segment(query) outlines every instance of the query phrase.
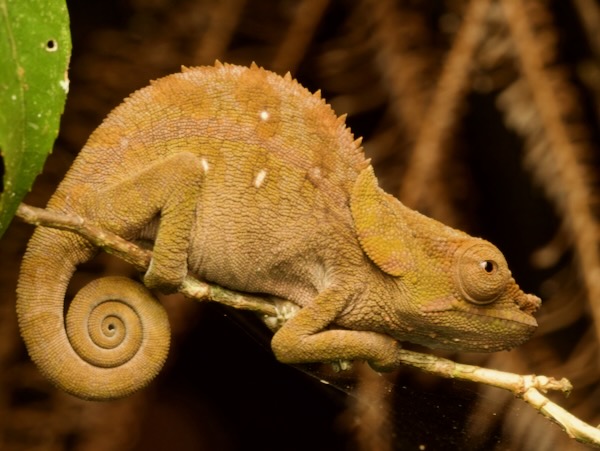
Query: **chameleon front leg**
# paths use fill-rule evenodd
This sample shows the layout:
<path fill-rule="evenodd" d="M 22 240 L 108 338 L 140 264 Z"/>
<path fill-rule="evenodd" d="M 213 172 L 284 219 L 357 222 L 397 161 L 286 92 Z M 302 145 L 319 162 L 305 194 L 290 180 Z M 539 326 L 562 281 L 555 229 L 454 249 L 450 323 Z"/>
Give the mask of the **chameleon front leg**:
<path fill-rule="evenodd" d="M 334 362 L 342 360 L 366 360 L 374 368 L 378 370 L 387 370 L 397 366 L 397 353 L 400 347 L 397 341 L 386 335 L 374 332 L 339 329 L 327 329 L 344 309 L 348 301 L 349 296 L 348 289 L 343 289 L 332 287 L 319 294 L 312 303 L 300 309 L 296 315 L 286 322 L 274 336 L 271 343 L 272 349 L 279 361 L 292 364 L 301 363 L 328 362 Z"/>
<path fill-rule="evenodd" d="M 97 219 L 98 224 L 128 239 L 136 238 L 142 229 L 159 216 L 160 220 L 154 243 L 152 260 L 144 278 L 144 284 L 150 288 L 157 288 L 163 291 L 175 291 L 187 273 L 188 249 L 196 212 L 204 172 L 199 158 L 187 151 L 171 155 L 149 166 L 121 182 L 98 192 L 94 202 L 90 202 L 90 214 Z"/>

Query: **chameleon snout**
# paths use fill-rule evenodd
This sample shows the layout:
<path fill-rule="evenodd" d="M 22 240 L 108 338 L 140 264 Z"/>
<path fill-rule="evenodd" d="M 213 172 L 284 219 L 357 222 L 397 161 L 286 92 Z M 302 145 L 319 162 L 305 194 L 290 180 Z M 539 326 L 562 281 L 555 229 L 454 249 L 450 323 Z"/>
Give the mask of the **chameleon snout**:
<path fill-rule="evenodd" d="M 533 314 L 540 308 L 541 304 L 541 299 L 535 295 L 523 293 L 515 299 L 515 302 L 521 311 L 528 314 Z"/>
<path fill-rule="evenodd" d="M 527 315 L 531 316 L 541 307 L 541 299 L 535 295 L 525 293 L 518 285 L 512 276 L 507 285 L 507 298 L 511 299 L 515 303 L 519 310 Z"/>

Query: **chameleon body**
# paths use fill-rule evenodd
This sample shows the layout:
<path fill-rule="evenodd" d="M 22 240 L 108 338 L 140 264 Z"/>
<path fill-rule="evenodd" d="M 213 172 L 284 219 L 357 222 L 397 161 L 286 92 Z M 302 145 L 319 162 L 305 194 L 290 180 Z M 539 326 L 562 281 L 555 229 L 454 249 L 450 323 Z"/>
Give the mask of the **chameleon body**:
<path fill-rule="evenodd" d="M 261 68 L 218 64 L 214 67 L 193 68 L 158 80 L 131 95 L 107 117 L 90 138 L 46 208 L 77 215 L 127 239 L 153 243 L 153 260 L 143 280 L 147 287 L 174 291 L 187 273 L 234 290 L 275 295 L 299 305 L 301 310 L 273 335 L 272 348 L 278 360 L 292 363 L 362 359 L 381 370 L 394 366 L 401 341 L 454 350 L 493 351 L 508 349 L 525 341 L 538 326 L 532 314 L 541 303 L 537 297 L 523 293 L 512 278 L 503 255 L 492 244 L 443 225 L 408 208 L 381 190 L 357 139 L 318 94 L 312 94 L 289 76 L 282 77 Z M 167 353 L 169 332 L 164 311 L 146 288 L 126 278 L 99 279 L 84 288 L 72 302 L 65 322 L 63 315 L 65 290 L 78 264 L 90 259 L 98 249 L 74 233 L 39 227 L 29 243 L 19 279 L 17 311 L 21 333 L 33 360 L 44 374 L 66 391 L 85 398 L 102 399 L 121 397 L 141 387 L 158 372 Z M 157 319 L 158 326 L 146 325 Z"/>

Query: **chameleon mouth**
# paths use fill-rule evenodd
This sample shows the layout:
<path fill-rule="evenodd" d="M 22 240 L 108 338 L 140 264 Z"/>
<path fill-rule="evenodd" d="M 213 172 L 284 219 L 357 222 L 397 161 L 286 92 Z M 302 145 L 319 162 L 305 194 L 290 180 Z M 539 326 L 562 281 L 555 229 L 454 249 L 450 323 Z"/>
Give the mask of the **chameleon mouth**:
<path fill-rule="evenodd" d="M 509 324 L 519 324 L 530 327 L 537 328 L 537 322 L 532 313 L 536 311 L 539 306 L 541 301 L 536 296 L 530 295 L 526 295 L 521 299 L 516 299 L 498 304 L 479 306 L 458 302 L 455 298 L 449 297 L 437 300 L 431 303 L 420 311 L 426 314 L 431 314 L 448 313 L 452 314 L 460 313 L 475 318 L 481 322 L 496 322 L 503 321 Z"/>
<path fill-rule="evenodd" d="M 531 318 L 525 321 L 487 316 L 462 312 L 460 320 L 450 329 L 435 327 L 418 334 L 413 334 L 409 337 L 404 337 L 404 340 L 425 346 L 430 348 L 464 352 L 497 352 L 511 349 L 525 343 L 535 331 L 537 327 L 535 319 Z"/>
<path fill-rule="evenodd" d="M 530 314 L 520 311 L 516 311 L 491 311 L 483 312 L 461 311 L 471 317 L 475 317 L 482 322 L 500 322 L 506 324 L 516 324 L 536 329 L 538 326 L 536 319 Z"/>
<path fill-rule="evenodd" d="M 458 326 L 460 333 L 453 332 L 450 336 L 449 331 L 438 330 L 427 335 L 421 344 L 434 348 L 465 352 L 494 352 L 508 350 L 520 345 L 529 339 L 537 328 L 537 322 L 532 316 L 520 311 L 490 313 L 459 311 L 446 312 L 446 314 L 460 314 L 462 326 Z"/>
<path fill-rule="evenodd" d="M 513 299 L 503 301 L 493 305 L 477 306 L 462 302 L 456 299 L 445 298 L 434 301 L 420 311 L 430 318 L 431 325 L 427 331 L 413 341 L 428 347 L 467 352 L 495 352 L 513 348 L 527 341 L 537 328 L 537 320 L 527 311 L 521 309 L 519 303 Z"/>

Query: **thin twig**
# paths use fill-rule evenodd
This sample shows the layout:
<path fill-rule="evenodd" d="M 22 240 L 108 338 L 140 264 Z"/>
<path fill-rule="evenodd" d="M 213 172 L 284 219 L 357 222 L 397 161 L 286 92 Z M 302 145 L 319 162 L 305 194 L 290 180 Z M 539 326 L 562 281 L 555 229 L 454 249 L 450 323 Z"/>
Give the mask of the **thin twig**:
<path fill-rule="evenodd" d="M 490 6 L 490 0 L 471 0 L 467 8 L 464 20 L 446 60 L 432 100 L 427 111 L 411 156 L 403 182 L 400 199 L 413 209 L 426 199 L 443 199 L 445 195 L 439 181 L 444 161 L 444 152 L 448 147 L 460 118 L 460 110 L 469 87 L 472 66 L 476 49 L 483 35 L 484 20 Z M 432 208 L 432 215 L 447 222 L 453 215 L 445 209 L 449 202 L 436 201 L 426 205 Z"/>
<path fill-rule="evenodd" d="M 227 0 L 218 2 L 211 8 L 210 15 L 208 19 L 208 26 L 193 58 L 194 63 L 199 65 L 204 64 L 213 64 L 215 59 L 222 58 L 227 50 L 235 32 L 242 15 L 246 0 Z"/>
<path fill-rule="evenodd" d="M 600 6 L 596 0 L 574 0 L 573 4 L 577 13 L 588 42 L 593 52 L 596 56 L 600 56 L 600 35 L 598 32 L 598 25 L 600 22 Z"/>
<path fill-rule="evenodd" d="M 293 19 L 281 43 L 278 48 L 272 63 L 271 67 L 275 72 L 282 73 L 288 71 L 294 73 L 305 55 L 310 44 L 331 0 L 303 0 L 296 8 Z"/>
<path fill-rule="evenodd" d="M 557 390 L 567 394 L 573 389 L 570 382 L 564 378 L 560 380 L 545 376 L 521 375 L 457 363 L 450 360 L 431 355 L 400 349 L 397 354 L 397 364 L 411 366 L 447 378 L 466 380 L 485 384 L 507 390 L 526 401 L 548 418 L 562 427 L 570 437 L 582 442 L 600 447 L 600 430 L 589 425 L 575 417 L 541 394 L 551 390 Z M 31 224 L 57 228 L 77 233 L 103 249 L 125 259 L 140 270 L 146 270 L 151 258 L 151 252 L 138 247 L 109 232 L 103 230 L 79 217 L 66 215 L 21 204 L 16 215 Z M 269 299 L 240 293 L 200 281 L 188 276 L 178 291 L 189 297 L 204 301 L 212 300 L 235 308 L 256 311 L 267 317 L 277 317 L 283 322 L 282 312 L 285 308 L 274 306 L 276 302 L 290 303 L 286 301 Z M 293 309 L 288 311 L 293 315 Z"/>
<path fill-rule="evenodd" d="M 393 389 L 392 383 L 384 376 L 371 370 L 367 364 L 356 365 L 357 384 L 354 392 L 355 396 L 349 401 L 348 412 L 354 419 L 352 431 L 355 438 L 358 450 L 370 451 L 374 450 L 381 451 L 393 451 L 394 443 L 391 419 L 393 410 L 392 399 L 389 395 Z"/>
<path fill-rule="evenodd" d="M 21 204 L 17 211 L 17 216 L 31 224 L 66 230 L 80 234 L 95 245 L 133 265 L 138 271 L 146 271 L 150 263 L 152 253 L 148 250 L 143 249 L 132 243 L 127 241 L 116 235 L 102 229 L 80 217 L 68 215 Z M 178 289 L 182 294 L 199 301 L 214 301 L 235 308 L 253 311 L 268 316 L 277 316 L 278 312 L 273 302 L 262 297 L 231 291 L 219 286 L 200 281 L 188 275 Z"/>
<path fill-rule="evenodd" d="M 436 60 L 430 31 L 423 16 L 418 12 L 408 8 L 402 9 L 401 3 L 391 0 L 362 0 L 362 9 L 372 34 L 368 40 L 375 55 L 375 64 L 381 74 L 383 83 L 390 96 L 390 109 L 401 129 L 405 131 L 411 142 L 415 140 L 422 123 L 429 97 L 429 77 L 433 70 Z"/>
<path fill-rule="evenodd" d="M 443 377 L 481 383 L 503 389 L 511 392 L 528 403 L 550 420 L 557 424 L 572 438 L 583 443 L 600 448 L 600 430 L 582 421 L 546 397 L 542 393 L 552 390 L 558 390 L 568 395 L 572 389 L 571 383 L 566 379 L 557 380 L 550 377 L 539 375 L 522 375 L 469 365 L 457 363 L 447 359 L 425 354 L 402 350 L 399 357 L 398 362 L 402 364 L 412 366 Z"/>

